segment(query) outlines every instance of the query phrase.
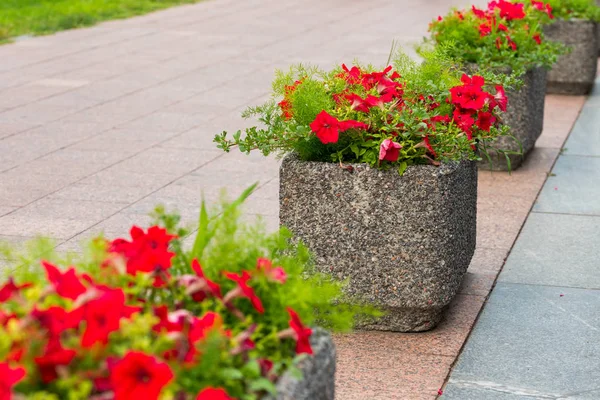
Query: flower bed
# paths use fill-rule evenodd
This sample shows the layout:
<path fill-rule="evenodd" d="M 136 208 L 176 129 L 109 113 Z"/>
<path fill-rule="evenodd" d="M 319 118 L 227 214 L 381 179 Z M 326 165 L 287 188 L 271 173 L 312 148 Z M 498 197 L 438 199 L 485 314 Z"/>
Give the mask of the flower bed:
<path fill-rule="evenodd" d="M 42 263 L 45 274 L 39 274 L 35 265 L 38 251 L 24 259 L 13 277 L 0 287 L 0 397 L 8 399 L 12 395 L 40 399 L 150 399 L 167 398 L 203 400 L 282 398 L 291 391 L 308 391 L 314 399 L 333 399 L 334 349 L 329 335 L 321 329 L 316 337 L 308 324 L 318 320 L 338 330 L 352 326 L 352 315 L 363 310 L 340 302 L 333 308 L 332 299 L 340 300 L 340 286 L 329 281 L 326 275 L 314 273 L 306 277 L 309 254 L 301 247 L 290 245 L 285 231 L 269 236 L 253 227 L 245 228 L 237 223 L 237 203 L 232 203 L 212 214 L 202 209 L 198 233 L 192 250 L 182 251 L 180 237 L 188 232 L 175 226 L 176 216 L 160 213 L 161 226 L 152 226 L 146 230 L 133 226 L 130 238 L 93 241 L 89 255 L 72 266 L 49 253 Z M 313 382 L 315 369 L 322 373 L 317 384 Z M 330 388 L 324 396 L 323 387 Z"/>
<path fill-rule="evenodd" d="M 507 74 L 505 78 L 514 81 L 506 94 L 511 101 L 503 122 L 511 128 L 511 133 L 516 140 L 503 137 L 496 140 L 494 147 L 506 150 L 500 157 L 492 150 L 489 162 L 481 162 L 480 167 L 504 170 L 518 167 L 524 159 L 520 154 L 526 155 L 534 146 L 542 131 L 545 88 L 546 81 L 544 68 L 549 69 L 556 61 L 558 55 L 565 51 L 563 47 L 547 40 L 542 27 L 554 18 L 551 5 L 538 1 L 520 3 L 501 0 L 489 2 L 487 8 L 481 9 L 475 6 L 465 10 L 455 10 L 443 17 L 439 17 L 430 25 L 431 41 L 440 47 L 452 44 L 454 50 L 450 53 L 456 61 L 465 64 L 469 69 L 474 64 L 476 70 L 492 69 Z"/>

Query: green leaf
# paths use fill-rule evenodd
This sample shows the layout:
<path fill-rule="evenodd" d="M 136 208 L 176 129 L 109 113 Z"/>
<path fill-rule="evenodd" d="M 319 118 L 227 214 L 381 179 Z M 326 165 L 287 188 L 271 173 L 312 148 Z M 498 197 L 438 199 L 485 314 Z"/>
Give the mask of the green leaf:
<path fill-rule="evenodd" d="M 265 391 L 273 395 L 277 394 L 276 393 L 276 388 L 274 384 L 272 382 L 265 378 L 261 378 L 251 382 L 249 386 L 250 390 L 257 392 L 260 391 Z"/>
<path fill-rule="evenodd" d="M 408 164 L 404 161 L 399 164 L 398 171 L 399 175 L 402 176 L 406 170 L 408 166 Z"/>
<path fill-rule="evenodd" d="M 244 378 L 244 377 L 243 373 L 239 370 L 234 368 L 225 368 L 220 371 L 220 374 L 223 379 L 230 380 L 240 380 Z"/>

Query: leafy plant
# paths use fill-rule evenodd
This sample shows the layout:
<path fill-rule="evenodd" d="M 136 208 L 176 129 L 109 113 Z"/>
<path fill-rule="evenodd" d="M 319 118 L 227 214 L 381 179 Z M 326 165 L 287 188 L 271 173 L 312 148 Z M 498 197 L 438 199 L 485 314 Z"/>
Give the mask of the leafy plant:
<path fill-rule="evenodd" d="M 84 256 L 64 258 L 53 250 L 50 242 L 42 240 L 20 252 L 6 248 L 4 253 L 17 265 L 9 272 L 10 278 L 0 288 L 0 397 L 5 398 L 13 392 L 34 399 L 155 399 L 159 398 L 196 399 L 256 399 L 275 391 L 276 380 L 286 371 L 293 371 L 296 360 L 312 355 L 310 324 L 322 324 L 336 330 L 350 329 L 357 314 L 379 315 L 375 310 L 351 305 L 343 300 L 342 285 L 313 270 L 310 253 L 300 244 L 292 244 L 288 231 L 266 234 L 261 224 L 241 224 L 239 206 L 252 191 L 252 186 L 238 199 L 209 210 L 203 202 L 193 247 L 187 251 L 181 240 L 190 230 L 181 226 L 179 215 L 166 213 L 160 206 L 155 212 L 156 224 L 146 229 L 131 227 L 131 238 L 108 241 L 101 238 L 91 241 Z M 35 266 L 41 256 L 45 275 Z"/>
<path fill-rule="evenodd" d="M 237 145 L 243 153 L 258 149 L 262 154 L 296 152 L 303 160 L 345 163 L 365 163 L 378 168 L 397 168 L 401 174 L 408 165 L 429 163 L 434 164 L 450 160 L 477 159 L 476 146 L 478 142 L 490 140 L 507 133 L 508 129 L 498 125 L 501 112 L 507 109 L 503 86 L 487 86 L 485 76 L 464 76 L 448 56 L 449 49 L 442 46 L 432 51 L 422 51 L 424 62 L 418 63 L 401 52 L 396 53 L 392 65 L 380 71 L 372 66 L 356 65 L 350 68 L 344 65 L 331 71 L 300 65 L 292 66 L 288 72 L 277 72 L 273 85 L 273 99 L 265 104 L 247 109 L 243 117 L 257 117 L 264 127 L 250 127 L 243 136 L 239 130 L 230 137 L 226 131 L 214 138 L 218 146 L 226 152 Z"/>
<path fill-rule="evenodd" d="M 594 0 L 546 0 L 548 4 L 552 7 L 552 11 L 555 17 L 563 20 L 582 19 L 600 22 L 600 9 Z"/>
<path fill-rule="evenodd" d="M 533 0 L 522 3 L 499 0 L 489 1 L 487 9 L 480 9 L 474 6 L 466 10 L 454 10 L 444 17 L 439 17 L 430 24 L 431 42 L 440 45 L 453 44 L 456 50 L 450 55 L 456 60 L 465 64 L 473 63 L 482 68 L 509 68 L 515 76 L 520 76 L 533 67 L 541 66 L 549 68 L 556 62 L 559 55 L 565 53 L 567 49 L 563 45 L 545 40 L 543 29 L 544 25 L 551 23 L 553 18 L 552 9 L 547 3 Z"/>

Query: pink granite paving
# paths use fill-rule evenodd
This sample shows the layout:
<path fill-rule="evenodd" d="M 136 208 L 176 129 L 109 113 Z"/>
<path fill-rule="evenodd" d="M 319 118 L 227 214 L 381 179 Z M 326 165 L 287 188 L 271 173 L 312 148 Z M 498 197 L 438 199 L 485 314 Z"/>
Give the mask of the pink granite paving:
<path fill-rule="evenodd" d="M 355 60 L 385 64 L 393 40 L 409 48 L 426 34 L 427 23 L 453 5 L 468 4 L 465 0 L 436 0 L 419 2 L 410 0 L 346 0 L 289 2 L 270 0 L 211 0 L 122 21 L 109 22 L 89 29 L 74 30 L 0 46 L 0 239 L 19 243 L 40 233 L 55 238 L 60 249 L 78 251 L 80 242 L 102 231 L 109 236 L 123 235 L 132 223 L 147 224 L 147 213 L 159 202 L 179 209 L 186 220 L 195 220 L 201 192 L 209 199 L 216 199 L 221 187 L 235 195 L 256 180 L 262 184 L 246 205 L 250 216 L 261 215 L 270 228 L 277 227 L 278 160 L 221 153 L 212 144 L 213 135 L 225 129 L 237 129 L 249 124 L 238 116 L 243 107 L 257 103 L 267 95 L 274 69 L 299 61 L 328 65 Z M 512 175 L 481 173 L 477 251 L 461 292 L 439 329 L 422 334 L 358 333 L 336 337 L 339 352 L 338 399 L 434 399 L 458 354 L 544 180 L 583 103 L 583 97 L 548 97 L 545 130 L 528 162 Z"/>

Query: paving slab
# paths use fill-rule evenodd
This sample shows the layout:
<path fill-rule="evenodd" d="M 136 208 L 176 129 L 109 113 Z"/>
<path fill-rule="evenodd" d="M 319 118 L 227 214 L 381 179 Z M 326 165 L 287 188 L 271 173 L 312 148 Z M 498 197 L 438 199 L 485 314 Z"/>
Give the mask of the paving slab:
<path fill-rule="evenodd" d="M 600 173 L 600 157 L 591 157 L 570 155 L 567 150 L 558 160 L 534 207 L 534 211 L 541 212 L 562 213 L 592 215 L 600 215 Z"/>
<path fill-rule="evenodd" d="M 497 284 L 469 339 L 450 378 L 450 385 L 462 387 L 475 385 L 482 389 L 492 390 L 499 388 L 512 395 L 525 395 L 531 398 L 566 398 L 571 394 L 600 388 L 600 347 L 592 345 L 600 342 L 600 291 L 559 287 L 551 287 L 505 283 Z M 460 392 L 447 391 L 443 398 L 464 399 Z"/>
<path fill-rule="evenodd" d="M 531 213 L 499 277 L 500 282 L 524 283 L 535 285 L 549 285 L 600 289 L 600 216 L 591 217 L 578 215 Z"/>
<path fill-rule="evenodd" d="M 600 157 L 600 109 L 593 107 L 584 107 L 565 145 L 565 154 L 571 155 L 590 156 Z"/>

